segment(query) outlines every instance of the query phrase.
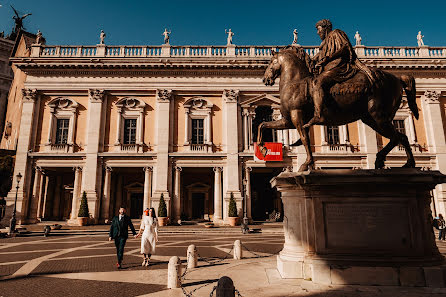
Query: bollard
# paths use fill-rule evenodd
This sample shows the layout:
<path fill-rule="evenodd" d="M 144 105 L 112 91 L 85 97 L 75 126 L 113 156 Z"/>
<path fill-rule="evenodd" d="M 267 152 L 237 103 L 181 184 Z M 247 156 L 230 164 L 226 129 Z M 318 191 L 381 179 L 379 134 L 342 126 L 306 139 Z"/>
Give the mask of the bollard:
<path fill-rule="evenodd" d="M 168 285 L 167 283 L 168 288 L 179 288 L 181 285 L 180 281 L 181 273 L 181 262 L 179 256 L 175 256 L 170 258 L 168 266 Z"/>
<path fill-rule="evenodd" d="M 197 255 L 197 251 L 195 245 L 189 245 L 187 252 L 187 268 L 196 268 L 197 266 L 198 259 Z"/>
<path fill-rule="evenodd" d="M 242 249 L 241 242 L 240 240 L 236 240 L 234 243 L 233 251 L 234 255 L 234 259 L 238 260 L 242 259 Z"/>
<path fill-rule="evenodd" d="M 218 281 L 216 289 L 216 297 L 235 297 L 235 288 L 232 279 L 226 276 L 222 276 Z"/>

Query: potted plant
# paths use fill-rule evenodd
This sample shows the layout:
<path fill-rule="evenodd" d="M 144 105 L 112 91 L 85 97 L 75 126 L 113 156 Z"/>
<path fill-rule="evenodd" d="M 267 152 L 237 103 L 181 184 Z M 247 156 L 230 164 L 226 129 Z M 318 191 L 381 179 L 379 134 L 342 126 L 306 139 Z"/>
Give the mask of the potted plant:
<path fill-rule="evenodd" d="M 78 220 L 79 226 L 83 226 L 87 225 L 89 217 L 89 213 L 87 200 L 87 196 L 85 191 L 84 190 L 81 200 L 81 202 L 78 214 Z"/>
<path fill-rule="evenodd" d="M 235 201 L 233 193 L 231 192 L 229 204 L 228 215 L 228 219 L 230 226 L 236 226 L 238 222 L 237 223 L 238 219 L 237 208 L 236 201 Z"/>
<path fill-rule="evenodd" d="M 159 226 L 166 226 L 167 224 L 168 219 L 167 214 L 167 207 L 164 198 L 163 194 L 162 192 L 160 199 L 158 209 L 158 222 Z"/>

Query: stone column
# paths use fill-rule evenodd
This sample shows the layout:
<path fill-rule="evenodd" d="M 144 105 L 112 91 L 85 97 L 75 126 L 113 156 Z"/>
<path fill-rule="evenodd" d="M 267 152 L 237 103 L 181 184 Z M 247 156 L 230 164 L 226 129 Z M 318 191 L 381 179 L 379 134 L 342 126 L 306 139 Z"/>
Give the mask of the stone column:
<path fill-rule="evenodd" d="M 360 142 L 360 146 L 361 152 L 365 153 L 367 157 L 366 159 L 366 163 L 363 169 L 374 169 L 375 165 L 376 155 L 378 151 L 376 136 L 376 132 L 371 128 L 365 124 L 361 121 L 358 121 L 359 136 Z"/>
<path fill-rule="evenodd" d="M 33 189 L 30 206 L 28 222 L 31 223 L 36 223 L 37 221 L 37 215 L 39 202 L 40 198 L 40 194 L 42 175 L 42 171 L 40 167 L 36 165 L 35 169 L 35 173 Z"/>
<path fill-rule="evenodd" d="M 252 129 L 253 124 L 253 120 L 254 120 L 256 115 L 255 110 L 255 108 L 252 108 L 249 112 L 248 121 L 249 139 L 249 149 L 250 151 L 254 151 L 254 141 L 258 141 L 257 140 L 253 140 L 253 136 L 254 134 Z"/>
<path fill-rule="evenodd" d="M 86 192 L 89 210 L 96 223 L 99 218 L 99 199 L 98 194 L 100 191 L 100 187 L 102 179 L 102 165 L 98 165 L 98 156 L 100 139 L 100 135 L 102 119 L 102 106 L 105 99 L 105 91 L 103 90 L 93 89 L 95 90 L 89 90 L 89 99 L 87 123 L 86 148 L 86 152 L 85 165 L 83 169 L 82 190 Z"/>
<path fill-rule="evenodd" d="M 222 218 L 222 192 L 221 175 L 223 168 L 221 167 L 215 167 L 213 168 L 214 174 L 214 210 L 213 223 L 217 223 L 221 222 Z"/>
<path fill-rule="evenodd" d="M 190 114 L 189 108 L 185 108 L 185 135 L 184 144 L 185 146 L 189 145 L 190 134 L 189 131 L 189 122 L 190 118 L 189 117 L 189 112 Z"/>
<path fill-rule="evenodd" d="M 422 104 L 424 123 L 428 145 L 428 151 L 436 156 L 436 169 L 440 170 L 442 173 L 446 173 L 446 147 L 445 132 L 443 126 L 442 115 L 442 106 L 440 101 L 441 93 L 438 91 L 426 91 L 422 99 Z M 435 191 L 434 199 L 436 206 L 437 213 L 441 213 L 444 215 L 446 211 L 446 184 L 440 184 L 436 186 Z"/>
<path fill-rule="evenodd" d="M 31 186 L 31 182 L 32 168 L 28 161 L 28 152 L 32 147 L 32 143 L 31 143 L 33 123 L 35 122 L 34 118 L 36 113 L 36 101 L 38 102 L 37 90 L 23 89 L 22 92 L 22 106 L 20 122 L 20 127 L 17 142 L 12 187 L 6 198 L 6 202 L 8 206 L 13 205 L 15 200 L 17 180 L 15 179 L 19 172 L 23 177 L 19 185 L 17 193 L 17 202 L 16 206 L 17 212 L 16 216 L 17 218 L 17 223 L 19 224 L 24 220 L 27 213 L 27 204 L 29 189 Z"/>
<path fill-rule="evenodd" d="M 60 212 L 61 194 L 62 177 L 61 175 L 57 175 L 56 179 L 56 183 L 54 191 L 53 202 L 53 216 L 55 220 L 59 220 L 60 214 Z"/>
<path fill-rule="evenodd" d="M 174 196 L 174 200 L 173 204 L 174 212 L 173 210 L 174 218 L 175 222 L 181 219 L 181 174 L 182 168 L 178 166 L 175 166 L 175 175 Z"/>
<path fill-rule="evenodd" d="M 76 220 L 78 213 L 78 201 L 80 198 L 79 191 L 80 187 L 79 187 L 81 182 L 82 168 L 80 167 L 76 167 L 72 169 L 76 172 L 75 173 L 73 189 L 72 205 L 71 210 L 70 223 L 78 223 L 74 220 Z"/>
<path fill-rule="evenodd" d="M 106 223 L 110 220 L 110 211 L 111 191 L 111 182 L 112 168 L 108 166 L 105 167 L 104 187 L 103 191 L 102 210 L 102 214 L 103 218 Z"/>
<path fill-rule="evenodd" d="M 245 195 L 246 199 L 246 211 L 249 221 L 252 221 L 251 210 L 252 207 L 251 202 L 251 184 L 250 173 L 252 170 L 252 168 L 247 166 L 246 168 L 245 166 L 246 187 L 246 191 Z"/>
<path fill-rule="evenodd" d="M 144 188 L 143 205 L 143 209 L 150 208 L 151 206 L 151 199 L 152 177 L 152 167 L 148 166 L 143 169 L 145 174 L 144 175 L 145 179 L 144 180 Z"/>
<path fill-rule="evenodd" d="M 43 212 L 44 205 L 47 193 L 48 181 L 48 177 L 43 170 L 42 175 L 42 176 L 40 184 L 40 190 L 38 203 L 37 208 L 37 220 L 40 221 L 42 220 L 42 215 L 44 211 Z"/>
<path fill-rule="evenodd" d="M 172 90 L 162 89 L 164 90 L 157 90 L 156 93 L 157 100 L 155 110 L 156 110 L 155 137 L 157 145 L 157 163 L 154 169 L 154 188 L 152 200 L 152 205 L 156 210 L 158 207 L 160 197 L 162 193 L 168 209 L 168 216 L 171 216 L 170 197 L 168 189 L 169 173 L 170 164 L 169 163 L 169 159 L 170 125 L 170 110 L 171 100 L 173 100 Z"/>
<path fill-rule="evenodd" d="M 243 132 L 244 146 L 244 150 L 245 152 L 249 151 L 249 135 L 248 120 L 249 112 L 247 108 L 243 108 L 243 114 L 242 112 L 243 120 Z"/>
<path fill-rule="evenodd" d="M 41 218 L 46 219 L 48 219 L 50 214 L 49 213 L 49 205 L 51 202 L 51 193 L 53 186 L 54 183 L 50 181 L 53 179 L 47 174 L 45 177 L 45 185 L 44 189 L 43 202 L 41 214 Z"/>
<path fill-rule="evenodd" d="M 224 169 L 226 173 L 223 175 L 224 193 L 223 217 L 226 221 L 228 214 L 228 208 L 231 191 L 233 194 L 237 204 L 238 213 L 241 213 L 242 207 L 242 198 L 240 190 L 240 175 L 238 153 L 238 138 L 234 131 L 238 131 L 238 106 L 239 90 L 224 90 L 223 95 L 224 104 L 223 107 L 223 127 L 225 127 L 223 137 L 224 151 L 227 155 L 226 164 Z"/>
<path fill-rule="evenodd" d="M 121 143 L 121 135 L 122 115 L 122 108 L 118 107 L 118 113 L 117 124 L 116 137 L 115 146 L 120 145 Z"/>

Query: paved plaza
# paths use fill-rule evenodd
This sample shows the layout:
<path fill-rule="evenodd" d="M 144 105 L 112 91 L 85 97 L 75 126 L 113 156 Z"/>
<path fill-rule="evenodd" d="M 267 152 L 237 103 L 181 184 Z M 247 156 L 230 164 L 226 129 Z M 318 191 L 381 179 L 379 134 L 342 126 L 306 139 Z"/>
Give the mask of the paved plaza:
<path fill-rule="evenodd" d="M 0 239 L 0 296 L 65 296 L 185 296 L 209 296 L 218 279 L 225 275 L 231 277 L 241 296 L 311 296 L 315 297 L 334 296 L 446 296 L 446 289 L 386 287 L 346 286 L 327 286 L 315 285 L 307 281 L 286 280 L 281 279 L 276 269 L 276 253 L 281 249 L 284 239 L 280 224 L 272 224 L 268 226 L 262 226 L 262 233 L 242 234 L 239 228 L 222 228 L 206 229 L 202 226 L 190 227 L 161 227 L 157 254 L 153 257 L 149 268 L 141 266 L 140 239 L 129 239 L 126 246 L 123 269 L 117 271 L 114 242 L 108 242 L 108 235 L 105 226 L 92 226 L 85 230 L 64 230 L 54 231 L 46 239 L 41 232 L 34 232 L 31 236 Z M 170 257 L 179 256 L 185 263 L 187 247 L 191 244 L 196 244 L 199 256 L 198 268 L 187 270 L 182 281 L 183 288 L 168 290 L 167 285 L 167 265 Z M 233 242 L 238 239 L 242 240 L 243 248 L 243 260 L 234 260 L 231 253 Z M 437 242 L 442 252 L 446 254 L 446 242 Z"/>

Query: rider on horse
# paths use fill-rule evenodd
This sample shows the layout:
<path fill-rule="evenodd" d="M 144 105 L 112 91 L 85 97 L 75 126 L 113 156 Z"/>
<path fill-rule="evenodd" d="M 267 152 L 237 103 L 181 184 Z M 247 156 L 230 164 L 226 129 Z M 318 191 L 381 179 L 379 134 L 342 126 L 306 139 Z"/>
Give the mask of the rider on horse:
<path fill-rule="evenodd" d="M 303 127 L 306 128 L 318 123 L 322 123 L 323 119 L 321 111 L 331 87 L 337 83 L 341 83 L 353 77 L 359 71 L 364 72 L 373 86 L 376 80 L 374 73 L 358 59 L 356 54 L 345 32 L 338 29 L 332 30 L 332 23 L 327 19 L 323 19 L 316 23 L 317 32 L 320 37 L 322 42 L 319 48 L 319 52 L 313 57 L 313 72 L 315 75 L 313 85 L 314 117 Z"/>

